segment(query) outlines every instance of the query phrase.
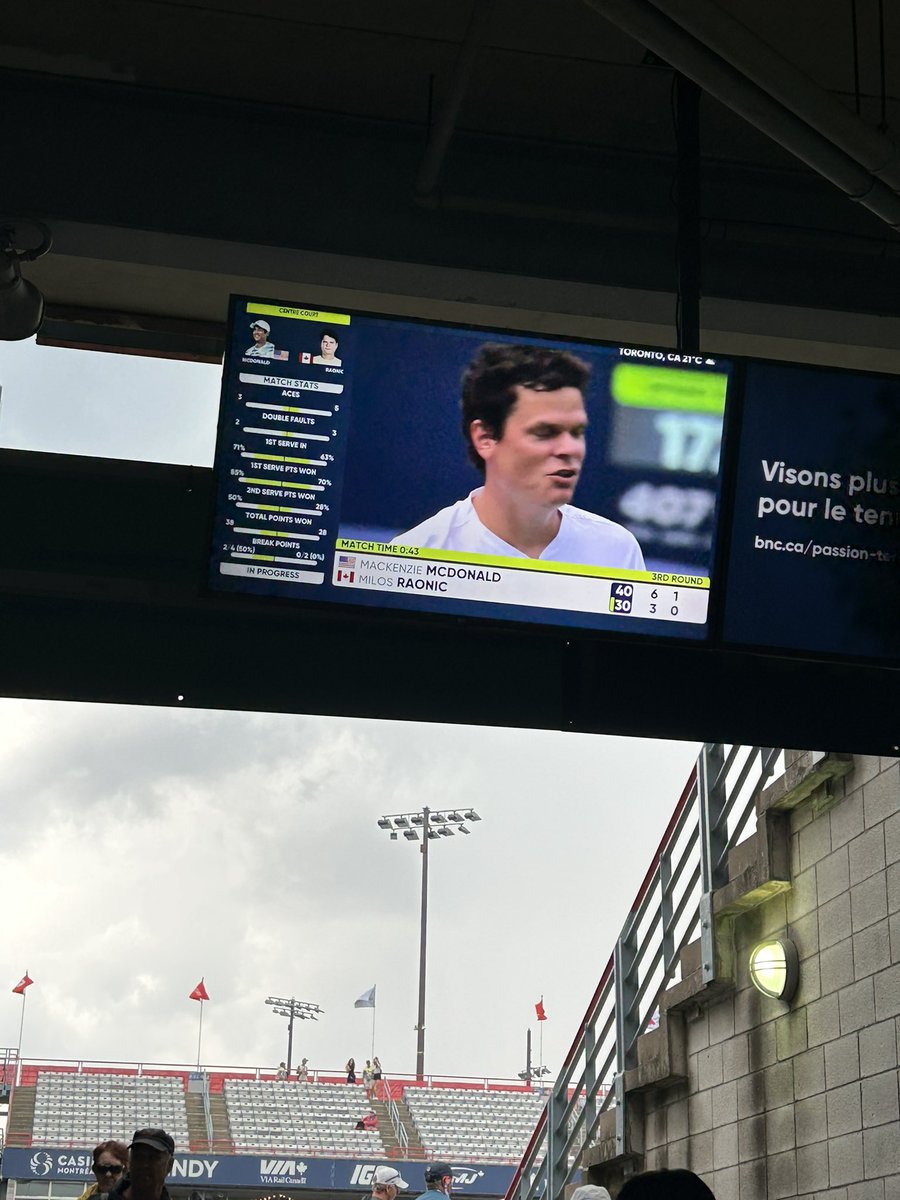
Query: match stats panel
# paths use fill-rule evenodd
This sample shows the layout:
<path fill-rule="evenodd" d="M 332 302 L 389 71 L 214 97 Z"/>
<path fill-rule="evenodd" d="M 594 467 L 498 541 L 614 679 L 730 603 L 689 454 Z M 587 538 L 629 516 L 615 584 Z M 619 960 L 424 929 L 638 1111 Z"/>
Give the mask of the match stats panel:
<path fill-rule="evenodd" d="M 213 589 L 326 603 L 698 638 L 706 635 L 720 485 L 719 460 L 730 365 L 712 359 L 359 314 L 236 296 L 231 306 L 215 469 L 217 496 L 210 580 Z M 491 481 L 478 471 L 460 422 L 461 383 L 487 355 L 499 350 L 501 359 L 550 362 L 552 386 L 533 389 L 548 408 L 539 436 L 509 437 L 503 449 L 514 501 L 529 502 L 529 487 L 550 487 L 554 498 L 546 507 L 561 532 L 588 529 L 538 557 L 526 556 L 496 537 L 472 537 L 477 496 Z M 571 392 L 584 411 L 573 432 L 553 424 L 558 356 L 573 357 L 584 378 Z M 456 510 L 469 514 L 466 537 L 420 538 L 416 531 L 445 523 Z M 562 452 L 543 446 L 553 439 L 568 443 Z"/>
<path fill-rule="evenodd" d="M 347 419 L 347 381 L 349 374 L 338 351 L 350 318 L 344 314 L 245 301 L 234 320 L 223 391 L 223 412 L 218 449 L 219 501 L 216 521 L 218 572 L 224 578 L 315 586 L 324 583 L 338 530 L 338 509 L 332 498 L 338 495 Z"/>

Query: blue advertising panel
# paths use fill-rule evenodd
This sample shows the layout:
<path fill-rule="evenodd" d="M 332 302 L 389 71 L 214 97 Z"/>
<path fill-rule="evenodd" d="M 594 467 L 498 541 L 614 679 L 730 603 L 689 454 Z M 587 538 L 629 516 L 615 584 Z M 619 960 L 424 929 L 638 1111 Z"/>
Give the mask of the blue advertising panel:
<path fill-rule="evenodd" d="M 334 1159 L 274 1153 L 267 1155 L 177 1154 L 168 1184 L 196 1187 L 274 1189 L 351 1190 L 370 1191 L 374 1169 L 383 1163 L 397 1168 L 410 1185 L 411 1194 L 424 1189 L 423 1162 L 381 1158 Z M 91 1150 L 38 1146 L 27 1148 L 6 1147 L 2 1160 L 2 1178 L 19 1180 L 90 1181 Z M 454 1192 L 475 1195 L 504 1195 L 515 1168 L 507 1164 L 452 1163 Z"/>
<path fill-rule="evenodd" d="M 743 414 L 729 564 L 724 634 L 726 642 L 891 661 L 900 657 L 900 379 L 795 366 L 747 362 Z"/>
<path fill-rule="evenodd" d="M 232 301 L 215 466 L 217 493 L 210 585 L 220 590 L 300 600 L 692 638 L 705 638 L 718 509 L 720 452 L 731 367 L 725 360 L 467 327 L 440 325 L 235 296 Z"/>

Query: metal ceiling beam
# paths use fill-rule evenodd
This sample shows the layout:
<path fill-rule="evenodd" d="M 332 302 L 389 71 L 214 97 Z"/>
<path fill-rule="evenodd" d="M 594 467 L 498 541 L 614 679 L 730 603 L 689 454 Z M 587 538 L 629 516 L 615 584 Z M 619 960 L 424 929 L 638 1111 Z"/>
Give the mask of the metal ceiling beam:
<path fill-rule="evenodd" d="M 781 55 L 750 29 L 710 0 L 651 0 L 652 4 L 777 101 L 893 190 L 900 191 L 900 148 L 888 138 L 868 125 Z"/>
<path fill-rule="evenodd" d="M 432 196 L 437 183 L 449 143 L 454 131 L 463 100 L 492 10 L 494 0 L 473 0 L 469 21 L 459 51 L 447 95 L 441 107 L 437 120 L 431 129 L 423 160 L 416 179 L 415 196 L 419 203 L 427 204 Z"/>
<path fill-rule="evenodd" d="M 900 228 L 900 196 L 847 153 L 838 147 L 664 13 L 649 0 L 584 0 L 588 5 L 677 70 L 696 82 L 701 88 L 769 137 L 894 229 Z"/>

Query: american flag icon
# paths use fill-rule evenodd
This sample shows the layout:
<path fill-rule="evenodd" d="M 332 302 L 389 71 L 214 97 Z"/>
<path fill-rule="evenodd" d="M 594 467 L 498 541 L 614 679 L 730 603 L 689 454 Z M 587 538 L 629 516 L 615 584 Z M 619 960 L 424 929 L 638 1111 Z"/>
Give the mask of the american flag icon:
<path fill-rule="evenodd" d="M 335 582 L 347 582 L 351 584 L 355 582 L 355 574 L 356 560 L 355 556 L 337 555 Z"/>

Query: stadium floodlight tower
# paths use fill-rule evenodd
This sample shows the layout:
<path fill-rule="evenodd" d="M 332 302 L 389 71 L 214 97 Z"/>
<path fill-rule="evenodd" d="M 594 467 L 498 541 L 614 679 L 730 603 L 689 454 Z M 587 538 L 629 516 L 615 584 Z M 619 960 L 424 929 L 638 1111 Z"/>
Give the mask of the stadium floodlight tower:
<path fill-rule="evenodd" d="M 288 1075 L 290 1075 L 291 1067 L 293 1032 L 293 1024 L 295 1019 L 315 1019 L 324 1011 L 317 1004 L 293 999 L 285 999 L 270 996 L 266 998 L 265 1004 L 272 1007 L 274 1013 L 288 1018 L 288 1041 L 286 1067 Z"/>
<path fill-rule="evenodd" d="M 422 858 L 418 1011 L 417 1023 L 416 1076 L 421 1082 L 424 1078 L 425 1009 L 427 924 L 428 866 L 430 841 L 453 836 L 457 833 L 468 835 L 471 831 L 464 822 L 474 823 L 482 819 L 474 809 L 459 810 L 455 809 L 433 810 L 426 806 L 419 811 L 381 816 L 377 823 L 378 827 L 388 832 L 392 841 L 398 841 L 400 832 L 407 841 L 418 842 L 421 834 L 420 851 Z"/>

